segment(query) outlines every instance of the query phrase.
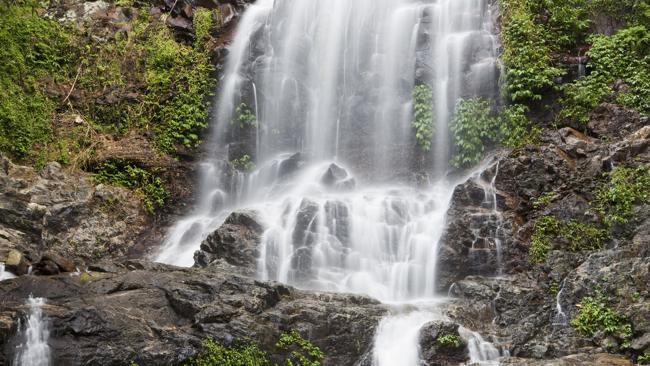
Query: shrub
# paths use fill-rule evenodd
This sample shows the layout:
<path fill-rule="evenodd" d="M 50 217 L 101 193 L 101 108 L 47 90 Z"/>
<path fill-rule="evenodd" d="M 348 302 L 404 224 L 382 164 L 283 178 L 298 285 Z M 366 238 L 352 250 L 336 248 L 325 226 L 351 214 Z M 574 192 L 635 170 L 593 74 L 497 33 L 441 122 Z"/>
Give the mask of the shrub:
<path fill-rule="evenodd" d="M 514 104 L 501 109 L 498 121 L 499 127 L 499 142 L 504 146 L 510 148 L 518 148 L 527 145 L 535 144 L 541 131 L 538 127 L 533 125 L 526 115 L 528 108 L 520 104 Z"/>
<path fill-rule="evenodd" d="M 489 102 L 478 98 L 473 99 L 463 99 L 459 100 L 456 106 L 455 113 L 450 126 L 454 148 L 454 155 L 452 159 L 452 164 L 457 167 L 466 167 L 474 165 L 482 160 L 486 143 L 494 140 L 496 136 L 495 127 L 495 119 L 490 116 L 491 110 Z"/>
<path fill-rule="evenodd" d="M 631 325 L 626 318 L 607 306 L 601 296 L 597 298 L 589 297 L 584 297 L 578 305 L 578 313 L 570 323 L 577 331 L 586 336 L 591 337 L 597 332 L 601 331 L 608 335 L 611 335 L 628 342 L 632 335 L 632 330 Z"/>
<path fill-rule="evenodd" d="M 564 87 L 564 96 L 561 101 L 564 107 L 560 114 L 561 118 L 573 119 L 584 123 L 588 122 L 588 115 L 604 98 L 612 93 L 611 84 L 618 79 L 622 80 L 628 85 L 617 94 L 617 102 L 625 106 L 636 109 L 643 114 L 650 114 L 650 32 L 643 26 L 636 26 L 619 31 L 614 36 L 596 35 L 590 37 L 589 42 L 593 45 L 587 53 L 589 61 L 587 67 L 589 71 L 588 76 Z"/>
<path fill-rule="evenodd" d="M 607 174 L 608 181 L 597 186 L 595 190 L 595 200 L 594 205 L 597 212 L 602 216 L 605 223 L 611 225 L 615 223 L 626 224 L 633 215 L 634 205 L 638 203 L 650 203 L 650 168 L 646 166 L 641 166 L 637 168 L 623 167 L 618 167 Z"/>
<path fill-rule="evenodd" d="M 429 151 L 431 148 L 431 141 L 435 132 L 433 108 L 433 93 L 431 87 L 427 84 L 419 84 L 421 85 L 416 85 L 413 91 L 413 114 L 412 127 L 415 132 L 415 138 L 420 148 L 424 151 Z"/>
<path fill-rule="evenodd" d="M 141 168 L 130 165 L 120 165 L 114 162 L 105 162 L 97 168 L 93 179 L 98 183 L 102 183 L 120 186 L 133 190 L 141 197 L 145 210 L 151 214 L 157 209 L 163 206 L 168 196 L 168 193 L 161 179 Z"/>

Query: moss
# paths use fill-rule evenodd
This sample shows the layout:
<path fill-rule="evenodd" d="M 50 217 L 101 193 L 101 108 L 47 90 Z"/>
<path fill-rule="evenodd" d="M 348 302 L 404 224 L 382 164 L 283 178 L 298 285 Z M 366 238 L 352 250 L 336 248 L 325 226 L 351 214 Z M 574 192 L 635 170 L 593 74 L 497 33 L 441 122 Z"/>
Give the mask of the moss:
<path fill-rule="evenodd" d="M 554 192 L 550 191 L 549 192 L 545 192 L 532 202 L 532 207 L 537 210 L 542 208 L 548 205 L 555 197 L 556 196 Z"/>

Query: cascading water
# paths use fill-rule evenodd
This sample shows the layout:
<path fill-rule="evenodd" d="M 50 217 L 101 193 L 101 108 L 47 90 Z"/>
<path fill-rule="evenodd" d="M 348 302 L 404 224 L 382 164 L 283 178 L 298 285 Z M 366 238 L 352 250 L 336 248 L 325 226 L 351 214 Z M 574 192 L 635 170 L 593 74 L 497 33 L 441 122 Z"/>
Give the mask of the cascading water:
<path fill-rule="evenodd" d="M 562 282 L 559 290 L 556 295 L 556 304 L 555 313 L 553 317 L 552 324 L 555 326 L 566 326 L 568 323 L 568 317 L 563 308 L 562 303 L 562 295 L 564 291 L 564 287 L 566 279 L 562 281 Z"/>
<path fill-rule="evenodd" d="M 49 333 L 46 322 L 43 316 L 42 308 L 45 303 L 44 298 L 36 298 L 30 297 L 27 302 L 30 308 L 30 313 L 25 327 L 20 334 L 23 338 L 23 343 L 18 347 L 14 361 L 14 366 L 47 366 L 51 365 L 50 350 L 48 343 Z"/>
<path fill-rule="evenodd" d="M 393 365 L 402 350 L 409 348 L 409 360 L 400 359 L 400 365 L 418 365 L 417 336 L 419 328 L 434 316 L 428 307 L 420 304 L 435 301 L 437 244 L 444 230 L 445 216 L 456 183 L 445 179 L 450 153 L 448 125 L 456 101 L 462 96 L 494 97 L 496 90 L 496 38 L 491 34 L 490 11 L 486 1 L 479 0 L 259 0 L 243 14 L 231 47 L 217 102 L 211 154 L 201 167 L 201 204 L 172 229 L 156 260 L 189 267 L 202 240 L 222 223 L 228 213 L 242 208 L 257 210 L 266 228 L 261 245 L 258 272 L 261 279 L 277 280 L 306 289 L 364 293 L 388 303 L 417 303 L 415 312 L 387 317 L 378 328 L 375 365 Z M 436 131 L 429 154 L 417 149 L 412 128 L 413 90 L 417 84 L 427 84 L 432 88 Z M 252 157 L 258 167 L 251 172 L 235 171 L 228 162 Z M 244 108 L 255 114 L 255 123 L 241 123 Z M 383 346 L 399 339 L 403 347 L 389 349 Z M 414 185 L 414 173 L 424 178 Z"/>
<path fill-rule="evenodd" d="M 0 263 L 0 281 L 11 279 L 16 277 L 14 274 L 5 270 L 5 264 L 1 262 Z"/>

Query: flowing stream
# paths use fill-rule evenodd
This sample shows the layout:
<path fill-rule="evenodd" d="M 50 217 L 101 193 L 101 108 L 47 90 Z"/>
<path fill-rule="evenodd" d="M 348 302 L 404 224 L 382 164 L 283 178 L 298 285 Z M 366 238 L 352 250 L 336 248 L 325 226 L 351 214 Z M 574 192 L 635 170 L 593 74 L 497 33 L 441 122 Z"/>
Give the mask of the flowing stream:
<path fill-rule="evenodd" d="M 46 321 L 43 316 L 42 307 L 45 303 L 45 299 L 30 297 L 27 302 L 30 308 L 30 313 L 24 328 L 19 334 L 23 341 L 17 350 L 14 362 L 14 366 L 47 366 L 51 365 L 50 348 L 48 344 L 49 332 Z"/>
<path fill-rule="evenodd" d="M 0 281 L 11 279 L 16 277 L 14 274 L 5 270 L 5 264 L 1 262 L 0 263 Z"/>
<path fill-rule="evenodd" d="M 438 300 L 435 290 L 438 243 L 445 227 L 445 218 L 454 188 L 461 181 L 446 178 L 451 151 L 448 125 L 456 102 L 462 96 L 495 97 L 497 87 L 496 38 L 492 33 L 491 10 L 485 0 L 259 0 L 245 10 L 232 43 L 218 94 L 210 156 L 201 164 L 200 201 L 192 214 L 176 223 L 155 260 L 189 267 L 202 240 L 221 224 L 230 211 L 253 208 L 267 227 L 261 242 L 258 272 L 260 279 L 275 280 L 306 289 L 367 294 L 389 304 L 411 303 L 415 311 L 399 312 L 383 320 L 377 329 L 374 365 L 419 365 L 418 334 L 421 326 L 437 317 L 431 306 Z M 417 149 L 412 126 L 414 86 L 425 83 L 431 87 L 435 131 L 428 154 Z M 257 166 L 249 172 L 235 171 L 225 162 L 250 157 Z M 257 118 L 252 125 L 241 124 L 241 112 L 245 108 Z M 486 202 L 491 205 L 494 193 L 486 190 Z"/>

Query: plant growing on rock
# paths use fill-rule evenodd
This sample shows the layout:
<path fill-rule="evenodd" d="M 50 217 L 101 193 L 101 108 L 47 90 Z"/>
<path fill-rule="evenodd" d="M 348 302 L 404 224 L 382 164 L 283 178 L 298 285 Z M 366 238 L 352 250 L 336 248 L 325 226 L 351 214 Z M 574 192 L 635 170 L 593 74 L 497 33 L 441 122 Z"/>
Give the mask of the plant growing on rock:
<path fill-rule="evenodd" d="M 309 341 L 304 339 L 297 331 L 294 330 L 288 333 L 283 333 L 275 346 L 281 349 L 290 351 L 290 354 L 286 361 L 286 366 L 320 366 L 322 360 L 324 359 L 325 355 L 320 349 Z"/>
<path fill-rule="evenodd" d="M 243 129 L 249 127 L 257 127 L 257 118 L 250 107 L 244 103 L 241 103 L 236 109 L 236 122 L 239 128 Z"/>
<path fill-rule="evenodd" d="M 456 335 L 451 335 L 447 334 L 445 335 L 439 335 L 436 339 L 437 342 L 441 345 L 454 345 L 452 346 L 457 347 L 462 343 L 462 339 L 460 336 Z"/>
<path fill-rule="evenodd" d="M 98 183 L 110 184 L 124 187 L 133 190 L 141 197 L 145 210 L 152 215 L 157 209 L 163 207 L 169 195 L 163 183 L 162 179 L 143 169 L 132 165 L 123 165 L 113 162 L 106 162 L 97 167 L 93 178 Z"/>
<path fill-rule="evenodd" d="M 571 322 L 571 324 L 577 331 L 586 336 L 591 337 L 597 332 L 601 331 L 608 335 L 614 336 L 620 339 L 624 342 L 623 349 L 629 341 L 632 335 L 632 327 L 628 320 L 617 312 L 606 305 L 601 295 L 597 297 L 584 297 L 577 306 L 578 310 L 577 314 Z"/>
<path fill-rule="evenodd" d="M 255 165 L 251 158 L 248 154 L 247 154 L 237 159 L 235 159 L 230 162 L 233 167 L 238 170 L 248 172 L 252 171 L 255 169 Z"/>
<path fill-rule="evenodd" d="M 650 203 L 650 168 L 646 166 L 639 166 L 638 168 L 622 167 L 618 167 L 607 174 L 608 181 L 597 186 L 595 190 L 595 200 L 594 205 L 596 210 L 603 218 L 606 224 L 611 225 L 616 223 L 621 224 L 626 224 L 633 216 L 634 205 L 638 203 Z"/>
<path fill-rule="evenodd" d="M 415 132 L 415 137 L 419 147 L 424 151 L 429 151 L 431 148 L 431 141 L 435 133 L 433 107 L 433 94 L 431 86 L 427 84 L 419 84 L 421 85 L 416 85 L 413 91 L 413 119 L 411 125 Z"/>
<path fill-rule="evenodd" d="M 548 205 L 555 197 L 556 196 L 554 192 L 550 191 L 549 192 L 545 192 L 532 202 L 532 207 L 535 209 L 539 209 L 544 207 Z"/>
<path fill-rule="evenodd" d="M 468 167 L 477 164 L 483 157 L 486 143 L 496 139 L 495 119 L 490 116 L 491 108 L 488 101 L 477 98 L 473 99 L 460 99 L 456 105 L 455 114 L 450 126 L 453 137 L 454 153 L 452 160 L 452 164 L 457 167 Z"/>
<path fill-rule="evenodd" d="M 561 221 L 553 216 L 543 216 L 535 223 L 529 249 L 529 254 L 530 258 L 533 263 L 542 263 L 546 261 L 549 253 L 552 248 L 552 240 L 559 237 L 564 238 L 568 243 L 568 249 L 573 252 L 577 252 L 587 250 L 597 250 L 602 248 L 604 242 L 608 236 L 605 230 L 599 229 L 594 226 L 573 220 L 569 221 Z"/>

